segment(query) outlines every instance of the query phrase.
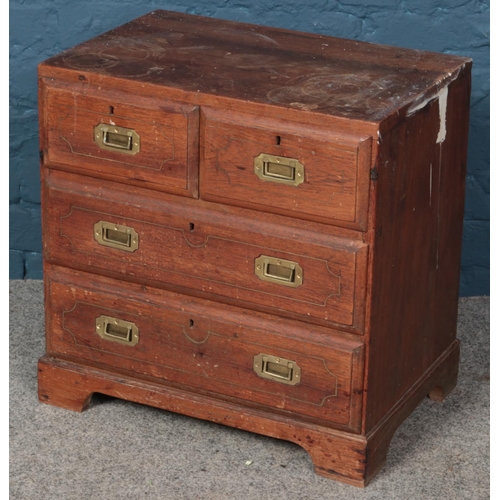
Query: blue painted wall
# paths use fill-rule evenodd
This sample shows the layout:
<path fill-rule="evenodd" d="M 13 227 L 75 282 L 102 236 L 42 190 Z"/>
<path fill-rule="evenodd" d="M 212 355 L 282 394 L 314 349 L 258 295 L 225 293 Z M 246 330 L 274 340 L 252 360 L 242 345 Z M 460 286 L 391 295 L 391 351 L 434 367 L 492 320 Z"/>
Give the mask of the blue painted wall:
<path fill-rule="evenodd" d="M 37 119 L 36 65 L 44 59 L 148 12 L 159 8 L 220 18 L 299 30 L 321 34 L 466 56 L 474 59 L 466 206 L 461 279 L 461 296 L 489 295 L 489 1 L 474 0 L 206 0 L 166 1 L 144 0 L 10 0 L 10 135 L 10 278 L 15 279 L 37 279 L 42 277 Z"/>

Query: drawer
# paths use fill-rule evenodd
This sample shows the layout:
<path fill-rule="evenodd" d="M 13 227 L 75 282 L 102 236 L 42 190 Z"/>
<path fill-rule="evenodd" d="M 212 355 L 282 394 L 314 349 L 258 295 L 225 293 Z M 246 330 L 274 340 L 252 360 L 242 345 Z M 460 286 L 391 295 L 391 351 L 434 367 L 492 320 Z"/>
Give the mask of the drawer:
<path fill-rule="evenodd" d="M 182 203 L 177 198 L 119 185 L 101 187 L 96 180 L 66 174 L 48 177 L 45 199 L 44 224 L 45 228 L 44 249 L 46 258 L 69 266 L 131 280 L 144 280 L 154 285 L 258 310 L 324 325 L 344 325 L 362 334 L 365 295 L 367 246 L 362 242 L 286 226 L 281 223 L 283 219 L 269 216 L 263 219 L 245 212 L 245 216 L 232 214 L 226 209 L 198 202 Z"/>
<path fill-rule="evenodd" d="M 142 186 L 191 197 L 198 197 L 198 181 L 199 115 L 197 106 L 177 104 L 164 99 L 160 101 L 119 92 L 93 91 L 86 88 L 63 88 L 44 85 L 42 95 L 45 126 L 45 165 L 94 176 Z"/>
<path fill-rule="evenodd" d="M 48 352 L 118 369 L 151 377 L 198 392 L 239 400 L 247 403 L 324 421 L 359 432 L 364 346 L 356 341 L 342 339 L 329 330 L 288 320 L 277 323 L 272 317 L 156 289 L 57 267 L 46 266 Z"/>
<path fill-rule="evenodd" d="M 371 137 L 341 136 L 332 131 L 270 118 L 222 112 L 203 108 L 201 124 L 201 157 L 200 192 L 203 199 L 337 225 L 365 231 L 367 220 L 370 170 Z"/>

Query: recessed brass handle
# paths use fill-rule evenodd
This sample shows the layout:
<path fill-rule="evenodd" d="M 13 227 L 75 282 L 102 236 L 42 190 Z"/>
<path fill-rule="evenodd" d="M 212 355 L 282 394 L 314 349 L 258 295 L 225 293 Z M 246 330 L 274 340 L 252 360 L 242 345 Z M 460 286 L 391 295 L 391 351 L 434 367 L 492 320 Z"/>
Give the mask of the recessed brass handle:
<path fill-rule="evenodd" d="M 263 255 L 260 255 L 255 261 L 255 273 L 261 280 L 290 287 L 297 287 L 303 284 L 303 271 L 301 266 L 296 262 Z"/>
<path fill-rule="evenodd" d="M 101 149 L 109 150 L 122 153 L 134 155 L 140 151 L 140 137 L 135 130 L 101 123 L 94 127 L 94 140 Z"/>
<path fill-rule="evenodd" d="M 289 385 L 295 385 L 300 383 L 301 377 L 301 368 L 293 361 L 262 353 L 254 357 L 254 370 L 260 378 L 271 380 Z"/>
<path fill-rule="evenodd" d="M 304 166 L 296 159 L 277 156 L 263 153 L 254 158 L 254 172 L 261 180 L 285 184 L 293 186 L 297 186 L 304 182 Z"/>
<path fill-rule="evenodd" d="M 138 249 L 139 241 L 139 235 L 133 228 L 126 226 L 115 224 L 105 221 L 100 221 L 94 225 L 94 239 L 101 245 L 125 251 L 132 252 L 136 251 Z"/>
<path fill-rule="evenodd" d="M 125 321 L 117 318 L 101 315 L 96 320 L 96 325 L 95 330 L 98 335 L 105 340 L 107 340 L 133 346 L 137 344 L 139 340 L 139 328 L 132 322 Z"/>

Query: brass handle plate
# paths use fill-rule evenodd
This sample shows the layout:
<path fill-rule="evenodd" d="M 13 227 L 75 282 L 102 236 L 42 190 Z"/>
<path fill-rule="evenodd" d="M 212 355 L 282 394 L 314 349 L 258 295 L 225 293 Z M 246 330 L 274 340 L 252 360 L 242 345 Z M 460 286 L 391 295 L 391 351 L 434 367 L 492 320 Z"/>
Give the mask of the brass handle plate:
<path fill-rule="evenodd" d="M 296 362 L 271 355 L 262 353 L 255 356 L 253 361 L 254 369 L 258 376 L 265 379 L 271 380 L 289 385 L 296 385 L 300 383 L 301 377 L 301 370 Z"/>
<path fill-rule="evenodd" d="M 303 271 L 301 266 L 296 262 L 263 255 L 262 255 L 255 259 L 255 273 L 261 280 L 273 283 L 296 288 L 303 284 Z"/>
<path fill-rule="evenodd" d="M 296 159 L 262 153 L 254 158 L 254 172 L 260 180 L 285 184 L 293 186 L 297 186 L 304 182 L 305 167 Z"/>
<path fill-rule="evenodd" d="M 94 127 L 94 140 L 98 146 L 102 149 L 134 155 L 140 151 L 140 137 L 135 130 L 101 123 Z"/>
<path fill-rule="evenodd" d="M 101 245 L 125 251 L 132 252 L 136 251 L 138 249 L 139 241 L 139 235 L 133 228 L 104 221 L 100 221 L 94 225 L 94 239 Z"/>
<path fill-rule="evenodd" d="M 139 328 L 132 322 L 125 321 L 117 318 L 101 315 L 96 320 L 96 324 L 95 331 L 102 339 L 132 346 L 136 345 L 139 340 Z"/>

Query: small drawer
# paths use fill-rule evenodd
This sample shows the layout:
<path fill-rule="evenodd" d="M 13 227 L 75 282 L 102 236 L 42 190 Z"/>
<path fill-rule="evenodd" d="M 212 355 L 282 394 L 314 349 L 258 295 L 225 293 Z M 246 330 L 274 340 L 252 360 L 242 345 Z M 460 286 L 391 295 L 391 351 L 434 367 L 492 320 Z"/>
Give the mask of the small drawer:
<path fill-rule="evenodd" d="M 54 266 L 47 266 L 47 346 L 50 353 L 83 360 L 87 362 L 156 378 L 164 382 L 218 397 L 231 398 L 268 409 L 324 421 L 355 432 L 359 431 L 364 346 L 356 341 L 343 339 L 332 331 L 288 320 L 277 322 L 270 316 L 155 289 Z"/>
<path fill-rule="evenodd" d="M 270 118 L 220 112 L 203 108 L 201 127 L 201 157 L 200 192 L 203 199 L 362 230 L 366 229 L 368 206 L 371 142 L 371 137 L 341 136 L 332 131 Z"/>
<path fill-rule="evenodd" d="M 86 88 L 63 88 L 42 84 L 42 93 L 45 128 L 45 165 L 70 171 L 192 197 L 198 197 L 198 153 L 199 115 L 197 107 L 170 102 L 166 100 L 159 101 L 118 92 L 109 93 L 104 90 L 97 91 Z"/>
<path fill-rule="evenodd" d="M 243 216 L 229 213 L 226 207 L 218 212 L 217 207 L 199 206 L 199 202 L 183 203 L 173 197 L 153 196 L 152 192 L 117 184 L 105 187 L 95 185 L 95 180 L 86 179 L 83 187 L 77 180 L 60 182 L 54 174 L 46 181 L 49 188 L 45 200 L 45 257 L 53 261 L 112 276 L 120 275 L 129 280 L 147 280 L 154 286 L 164 287 L 224 302 L 327 326 L 345 326 L 358 333 L 363 333 L 367 246 L 361 241 L 287 227 L 269 215 L 264 218 Z"/>

